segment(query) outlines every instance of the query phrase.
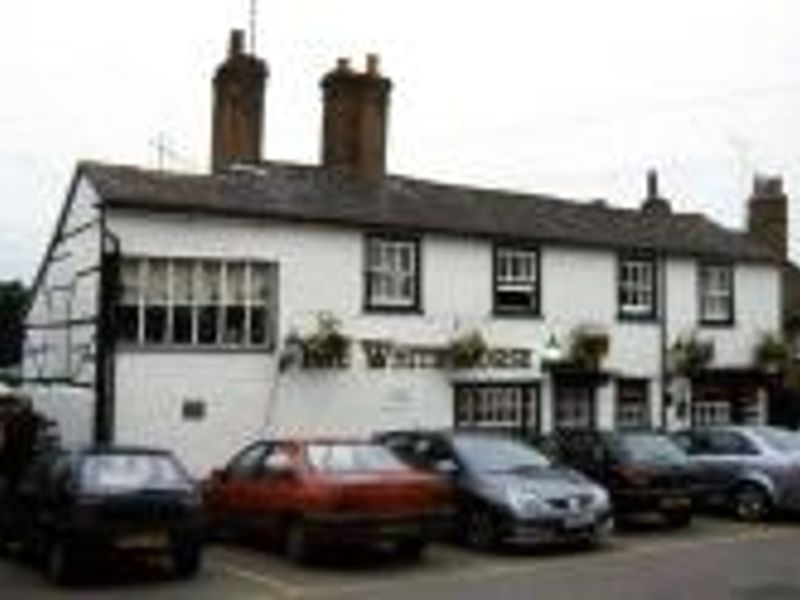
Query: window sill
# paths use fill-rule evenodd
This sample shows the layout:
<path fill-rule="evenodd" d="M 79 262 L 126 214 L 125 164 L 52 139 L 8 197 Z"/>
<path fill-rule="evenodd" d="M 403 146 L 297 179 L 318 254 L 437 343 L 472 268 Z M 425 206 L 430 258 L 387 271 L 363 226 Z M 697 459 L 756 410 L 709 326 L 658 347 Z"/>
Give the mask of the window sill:
<path fill-rule="evenodd" d="M 492 313 L 493 317 L 502 319 L 506 318 L 515 319 L 523 319 L 540 320 L 544 317 L 540 311 L 534 311 L 516 310 L 499 308 L 495 308 Z"/>
<path fill-rule="evenodd" d="M 659 317 L 655 314 L 640 314 L 642 315 L 634 314 L 618 313 L 617 320 L 621 322 L 644 324 L 655 324 L 659 323 Z"/>
<path fill-rule="evenodd" d="M 415 306 L 409 307 L 387 306 L 365 306 L 363 310 L 367 314 L 390 315 L 422 315 L 424 312 L 421 307 Z"/>
<path fill-rule="evenodd" d="M 734 320 L 700 320 L 698 324 L 701 328 L 719 329 L 730 328 L 734 328 L 736 324 Z"/>
<path fill-rule="evenodd" d="M 139 344 L 124 342 L 118 342 L 116 346 L 116 350 L 121 353 L 129 353 L 133 354 L 144 353 L 152 354 L 157 353 L 176 354 L 180 353 L 197 354 L 212 354 L 216 353 L 233 354 L 273 354 L 275 350 L 274 346 L 270 346 L 218 345 L 187 345 L 165 344 Z"/>

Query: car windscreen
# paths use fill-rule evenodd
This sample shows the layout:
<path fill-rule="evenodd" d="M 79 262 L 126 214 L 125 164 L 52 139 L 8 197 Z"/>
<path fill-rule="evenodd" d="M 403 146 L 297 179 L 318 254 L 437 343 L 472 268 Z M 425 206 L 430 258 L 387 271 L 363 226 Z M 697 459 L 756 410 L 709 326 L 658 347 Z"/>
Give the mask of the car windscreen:
<path fill-rule="evenodd" d="M 315 470 L 323 472 L 347 473 L 368 472 L 399 472 L 408 471 L 409 467 L 402 462 L 389 450 L 381 445 L 362 443 L 312 443 L 307 446 L 307 455 L 309 463 Z"/>
<path fill-rule="evenodd" d="M 79 477 L 81 490 L 90 493 L 125 493 L 135 491 L 191 490 L 192 484 L 184 469 L 170 455 L 152 453 L 109 453 L 105 454 L 91 454 L 84 457 L 81 463 Z"/>
<path fill-rule="evenodd" d="M 453 439 L 453 445 L 460 460 L 470 468 L 479 472 L 512 472 L 530 469 L 539 469 L 549 467 L 550 463 L 546 457 L 531 447 L 515 440 L 500 437 L 458 436 Z"/>
<path fill-rule="evenodd" d="M 771 448 L 779 452 L 800 452 L 800 433 L 793 431 L 772 427 L 757 427 L 752 430 Z"/>
<path fill-rule="evenodd" d="M 634 462 L 667 464 L 687 462 L 687 458 L 685 453 L 676 442 L 664 435 L 641 433 L 643 434 L 628 434 L 620 437 L 618 443 L 620 449 L 625 457 Z"/>

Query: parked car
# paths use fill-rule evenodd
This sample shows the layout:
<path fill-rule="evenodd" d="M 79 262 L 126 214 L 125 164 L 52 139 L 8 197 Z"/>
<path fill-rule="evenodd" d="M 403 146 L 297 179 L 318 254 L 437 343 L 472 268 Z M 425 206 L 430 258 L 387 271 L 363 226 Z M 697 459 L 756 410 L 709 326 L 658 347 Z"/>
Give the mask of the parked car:
<path fill-rule="evenodd" d="M 389 543 L 407 557 L 419 557 L 446 522 L 450 504 L 449 489 L 436 478 L 408 467 L 383 447 L 372 442 L 341 440 L 294 440 L 259 441 L 248 446 L 233 457 L 225 468 L 214 472 L 204 491 L 206 505 L 215 528 L 244 533 L 264 535 L 280 543 L 289 557 L 296 562 L 305 562 L 312 554 L 314 549 L 327 544 L 373 545 Z"/>
<path fill-rule="evenodd" d="M 57 583 L 68 583 L 94 558 L 111 553 L 160 553 L 170 556 L 176 574 L 186 577 L 194 575 L 202 564 L 203 528 L 200 496 L 183 467 L 171 453 L 155 449 L 126 447 L 96 447 L 75 452 L 59 449 L 51 449 L 36 455 L 14 488 L 5 487 L 0 505 L 0 538 L 3 544 L 17 544 L 29 554 L 42 560 L 50 577 Z"/>
<path fill-rule="evenodd" d="M 667 435 L 655 432 L 638 432 L 583 430 L 563 430 L 549 436 L 542 441 L 543 447 L 556 461 L 574 468 L 608 488 L 618 521 L 623 521 L 634 515 L 649 513 L 662 515 L 670 526 L 684 526 L 690 524 L 692 518 L 694 481 L 687 456 Z"/>
<path fill-rule="evenodd" d="M 703 500 L 709 504 L 728 506 L 739 519 L 753 521 L 762 520 L 775 510 L 800 511 L 800 434 L 788 430 L 765 426 L 750 427 L 719 426 L 700 428 L 678 432 L 675 436 L 676 441 L 686 450 L 695 469 L 696 476 L 703 486 Z"/>
<path fill-rule="evenodd" d="M 528 445 L 508 437 L 485 433 L 454 431 L 395 431 L 380 434 L 376 437 L 410 465 L 438 474 L 451 482 L 455 496 L 455 531 L 465 543 L 484 549 L 491 549 L 502 544 L 532 544 L 576 541 L 593 544 L 603 541 L 611 529 L 611 509 L 606 491 L 577 472 L 552 465 L 547 458 Z"/>

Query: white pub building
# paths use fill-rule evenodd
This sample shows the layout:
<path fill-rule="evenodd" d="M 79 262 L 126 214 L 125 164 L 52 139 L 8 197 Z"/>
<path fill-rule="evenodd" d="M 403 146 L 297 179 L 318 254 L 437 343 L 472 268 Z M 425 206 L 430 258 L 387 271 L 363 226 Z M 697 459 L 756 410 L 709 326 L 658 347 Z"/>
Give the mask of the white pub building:
<path fill-rule="evenodd" d="M 363 73 L 342 60 L 322 81 L 324 105 L 321 165 L 303 165 L 261 160 L 265 62 L 244 52 L 241 33 L 233 32 L 229 55 L 214 78 L 213 170 L 203 175 L 81 162 L 35 282 L 35 295 L 27 317 L 24 380 L 38 407 L 55 418 L 66 442 L 109 441 L 170 447 L 200 475 L 256 436 L 289 434 L 363 435 L 389 428 L 481 427 L 532 435 L 557 428 L 674 427 L 696 422 L 764 420 L 768 379 L 753 360 L 763 334 L 781 330 L 780 266 L 769 249 L 770 218 L 786 201 L 778 180 L 759 180 L 750 202 L 751 232 L 728 230 L 700 214 L 676 213 L 660 195 L 655 174 L 649 175 L 647 196 L 640 209 L 622 209 L 534 194 L 473 188 L 392 175 L 384 170 L 390 83 L 371 56 Z"/>

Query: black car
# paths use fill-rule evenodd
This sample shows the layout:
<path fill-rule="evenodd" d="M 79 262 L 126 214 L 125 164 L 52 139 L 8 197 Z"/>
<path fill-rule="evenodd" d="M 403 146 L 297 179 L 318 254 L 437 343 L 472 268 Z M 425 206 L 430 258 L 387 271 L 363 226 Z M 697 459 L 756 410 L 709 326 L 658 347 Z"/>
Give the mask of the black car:
<path fill-rule="evenodd" d="M 530 545 L 564 542 L 576 542 L 593 545 L 604 541 L 610 532 L 612 524 L 608 494 L 604 489 L 574 470 L 553 466 L 548 459 L 529 445 L 506 436 L 462 431 L 408 431 L 383 433 L 377 437 L 401 458 L 413 466 L 450 478 L 453 484 L 455 503 L 455 533 L 465 542 L 478 548 L 489 549 L 503 544 Z"/>
<path fill-rule="evenodd" d="M 618 521 L 623 521 L 636 514 L 653 513 L 661 515 L 671 526 L 684 526 L 690 524 L 692 517 L 694 486 L 691 466 L 685 453 L 667 435 L 650 431 L 633 432 L 585 430 L 563 430 L 539 440 L 540 447 L 558 462 L 573 467 L 606 487 L 609 491 Z"/>
<path fill-rule="evenodd" d="M 112 553 L 160 553 L 168 555 L 177 574 L 183 577 L 193 576 L 200 568 L 203 545 L 203 527 L 199 494 L 183 467 L 171 453 L 154 449 L 111 447 L 87 449 L 75 452 L 55 449 L 36 455 L 15 486 L 5 485 L 0 503 L 0 543 L 6 547 L 15 546 L 43 562 L 50 577 L 56 582 L 67 583 L 92 559 Z"/>

